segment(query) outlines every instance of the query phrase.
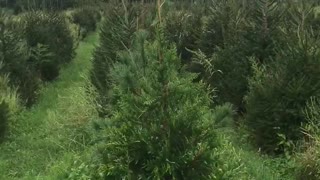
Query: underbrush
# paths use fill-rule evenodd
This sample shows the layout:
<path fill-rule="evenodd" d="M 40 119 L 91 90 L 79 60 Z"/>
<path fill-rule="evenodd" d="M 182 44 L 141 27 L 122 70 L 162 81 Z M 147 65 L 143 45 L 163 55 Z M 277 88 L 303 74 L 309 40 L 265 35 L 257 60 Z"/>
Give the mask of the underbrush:
<path fill-rule="evenodd" d="M 316 180 L 320 179 L 320 130 L 319 126 L 320 122 L 320 103 L 318 98 L 311 98 L 304 112 L 307 119 L 308 123 L 304 126 L 303 131 L 305 135 L 305 142 L 301 152 L 297 154 L 297 159 L 299 164 L 297 168 L 297 179 L 301 180 L 304 179 L 312 180 Z"/>
<path fill-rule="evenodd" d="M 19 100 L 17 92 L 17 90 L 9 87 L 9 82 L 8 76 L 0 76 L 0 143 L 2 142 L 7 134 L 9 127 L 9 123 L 11 123 L 12 117 L 12 116 L 16 114 L 20 108 L 19 105 Z"/>

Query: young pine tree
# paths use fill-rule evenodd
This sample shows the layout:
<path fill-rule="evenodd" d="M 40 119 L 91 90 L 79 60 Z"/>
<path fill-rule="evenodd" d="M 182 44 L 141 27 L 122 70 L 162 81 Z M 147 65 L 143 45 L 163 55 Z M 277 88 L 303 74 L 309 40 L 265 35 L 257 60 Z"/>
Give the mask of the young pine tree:
<path fill-rule="evenodd" d="M 36 11 L 34 12 L 30 12 L 25 15 L 25 35 L 27 42 L 28 46 L 35 48 L 39 46 L 39 44 L 47 46 L 47 51 L 51 53 L 52 58 L 47 58 L 45 59 L 47 62 L 45 66 L 40 66 L 40 72 L 46 72 L 43 74 L 41 74 L 43 80 L 49 81 L 53 80 L 58 77 L 60 68 L 62 64 L 70 62 L 72 59 L 74 54 L 73 39 L 69 28 L 63 15 L 55 12 L 49 12 Z"/>
<path fill-rule="evenodd" d="M 202 71 L 202 77 L 205 81 L 207 83 L 216 88 L 216 92 L 217 98 L 214 98 L 217 103 L 222 104 L 226 102 L 230 102 L 237 108 L 239 112 L 244 112 L 244 107 L 243 98 L 247 91 L 247 78 L 251 75 L 250 64 L 247 56 L 251 56 L 251 49 L 247 49 L 245 38 L 243 37 L 247 28 L 246 19 L 247 11 L 238 0 L 233 0 L 221 1 L 219 0 L 214 2 L 210 9 L 210 13 L 205 26 L 201 37 L 200 46 L 201 52 L 195 53 L 194 60 L 195 63 L 200 63 L 204 68 Z"/>
<path fill-rule="evenodd" d="M 119 58 L 111 72 L 113 84 L 112 89 L 112 112 L 109 121 L 111 125 L 105 129 L 105 144 L 101 147 L 106 179 L 212 179 L 219 178 L 218 164 L 219 160 L 216 150 L 219 144 L 214 128 L 216 114 L 210 110 L 211 99 L 204 83 L 194 83 L 192 81 L 198 76 L 181 69 L 181 62 L 176 54 L 176 48 L 168 47 L 163 41 L 163 36 L 158 34 L 157 40 L 153 43 L 145 42 L 145 33 L 137 33 L 137 38 L 130 51 L 119 52 Z"/>
<path fill-rule="evenodd" d="M 11 87 L 17 87 L 20 95 L 24 104 L 28 106 L 32 105 L 36 100 L 39 87 L 40 83 L 39 76 L 36 69 L 34 67 L 33 63 L 29 62 L 30 55 L 28 47 L 20 32 L 21 30 L 14 26 L 13 27 L 9 26 L 11 22 L 13 26 L 15 23 L 9 21 L 9 22 L 4 21 L 6 18 L 0 14 L 0 63 L 2 63 L 0 70 L 0 75 L 4 75 L 8 74 L 10 80 L 8 85 Z"/>
<path fill-rule="evenodd" d="M 248 57 L 248 50 L 242 48 L 240 42 L 234 45 L 230 45 L 224 49 L 217 49 L 215 53 L 210 57 L 205 56 L 204 52 L 196 52 L 193 58 L 194 62 L 203 66 L 204 70 L 201 75 L 203 80 L 208 84 L 215 88 L 215 94 L 214 101 L 219 104 L 223 104 L 227 102 L 232 103 L 239 113 L 245 112 L 244 103 L 243 99 L 248 89 L 248 77 L 252 76 L 251 64 Z"/>
<path fill-rule="evenodd" d="M 255 56 L 259 62 L 263 63 L 270 57 L 274 57 L 276 54 L 276 48 L 282 46 L 278 44 L 284 44 L 284 40 L 280 30 L 284 25 L 284 14 L 286 9 L 287 4 L 284 2 L 273 0 L 250 0 L 249 3 L 251 3 L 247 7 L 249 13 L 246 18 L 248 26 L 246 32 L 244 36 L 246 40 L 244 47 L 251 50 L 251 56 Z"/>
<path fill-rule="evenodd" d="M 205 53 L 207 56 L 211 56 L 218 48 L 223 48 L 238 41 L 240 34 L 239 34 L 243 28 L 246 23 L 244 20 L 245 14 L 244 8 L 241 7 L 241 3 L 236 0 L 217 0 L 211 2 L 210 7 L 209 14 L 205 21 L 199 44 L 201 51 Z"/>
<path fill-rule="evenodd" d="M 75 10 L 72 14 L 72 18 L 73 22 L 74 23 L 80 26 L 82 33 L 83 31 L 82 37 L 84 38 L 87 34 L 88 32 L 96 30 L 98 21 L 100 21 L 101 16 L 97 8 L 88 6 L 85 6 Z"/>
<path fill-rule="evenodd" d="M 164 33 L 168 41 L 175 44 L 177 48 L 177 53 L 181 58 L 183 63 L 186 64 L 191 63 L 192 53 L 190 50 L 194 51 L 198 49 L 198 42 L 200 38 L 201 34 L 202 22 L 202 16 L 201 11 L 198 8 L 192 7 L 196 10 L 192 11 L 169 11 L 165 18 Z M 200 12 L 196 12 L 198 9 Z"/>
<path fill-rule="evenodd" d="M 300 8 L 301 13 L 295 15 L 296 22 L 291 22 L 295 29 L 284 33 L 288 34 L 287 42 L 287 46 L 281 46 L 274 59 L 270 59 L 268 65 L 262 66 L 255 66 L 254 76 L 249 81 L 249 92 L 246 98 L 246 108 L 247 110 L 246 121 L 258 146 L 263 150 L 269 153 L 276 153 L 291 152 L 293 149 L 293 144 L 302 139 L 301 125 L 307 123 L 303 110 L 311 97 L 320 97 L 320 70 L 319 35 L 312 30 L 308 24 L 305 24 L 307 16 L 305 9 Z"/>
<path fill-rule="evenodd" d="M 100 44 L 94 53 L 93 64 L 93 68 L 91 72 L 91 81 L 94 86 L 97 89 L 98 95 L 97 99 L 98 107 L 101 116 L 107 115 L 108 97 L 109 92 L 111 84 L 109 74 L 112 67 L 115 62 L 117 62 L 117 51 L 123 50 L 130 47 L 133 35 L 136 28 L 136 20 L 133 8 L 124 8 L 121 6 L 116 6 L 108 15 L 105 19 L 102 25 L 100 35 Z"/>

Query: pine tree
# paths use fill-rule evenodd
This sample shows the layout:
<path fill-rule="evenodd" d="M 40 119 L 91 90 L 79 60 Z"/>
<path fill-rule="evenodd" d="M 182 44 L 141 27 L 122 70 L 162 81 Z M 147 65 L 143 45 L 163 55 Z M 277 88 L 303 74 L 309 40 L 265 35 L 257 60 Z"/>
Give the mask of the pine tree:
<path fill-rule="evenodd" d="M 266 59 L 270 57 L 274 57 L 276 53 L 276 48 L 284 44 L 284 40 L 280 29 L 284 27 L 284 17 L 286 6 L 287 4 L 283 2 L 274 0 L 251 0 L 250 4 L 247 8 L 249 9 L 249 13 L 247 18 L 248 28 L 244 35 L 246 42 L 244 45 L 246 48 L 251 50 L 251 56 L 255 56 L 259 62 L 264 63 Z"/>
<path fill-rule="evenodd" d="M 23 103 L 29 106 L 35 102 L 37 98 L 37 93 L 40 84 L 39 80 L 39 76 L 37 72 L 32 63 L 29 62 L 30 53 L 26 42 L 23 38 L 23 34 L 21 34 L 21 30 L 16 27 L 20 27 L 13 24 L 12 23 L 10 27 L 10 22 L 5 22 L 6 17 L 0 15 L 0 25 L 3 24 L 0 28 L 0 60 L 3 66 L 0 70 L 0 75 L 4 75 L 9 74 L 9 80 L 10 78 L 9 86 L 13 87 L 17 87 L 22 99 Z"/>
<path fill-rule="evenodd" d="M 247 11 L 245 6 L 244 8 L 239 1 L 234 0 L 220 1 L 219 0 L 213 2 L 210 7 L 210 13 L 205 25 L 204 30 L 201 36 L 200 47 L 200 51 L 196 51 L 193 59 L 194 63 L 202 65 L 203 69 L 201 69 L 201 78 L 205 80 L 206 83 L 216 88 L 216 92 L 217 98 L 213 98 L 217 103 L 222 104 L 226 102 L 230 102 L 237 108 L 238 112 L 244 112 L 244 107 L 243 98 L 247 91 L 247 78 L 251 75 L 250 64 L 248 57 L 252 55 L 252 50 L 247 47 L 247 43 L 244 37 L 246 30 L 248 29 L 247 24 Z"/>
<path fill-rule="evenodd" d="M 108 98 L 108 93 L 111 84 L 109 75 L 110 69 L 117 60 L 117 51 L 123 50 L 127 48 L 130 48 L 133 34 L 136 29 L 136 16 L 133 9 L 129 7 L 115 6 L 112 11 L 108 14 L 103 23 L 101 28 L 100 37 L 100 44 L 94 53 L 93 64 L 93 68 L 91 72 L 91 81 L 97 90 L 98 94 L 97 100 L 99 113 L 103 116 L 107 114 Z"/>
<path fill-rule="evenodd" d="M 88 32 L 96 30 L 98 21 L 100 21 L 101 17 L 100 13 L 99 13 L 98 9 L 88 5 L 89 6 L 82 7 L 78 9 L 75 10 L 72 14 L 72 22 L 80 26 L 82 32 L 82 38 L 84 38 L 87 34 Z"/>
<path fill-rule="evenodd" d="M 105 120 L 112 124 L 105 129 L 105 144 L 101 147 L 106 179 L 212 179 L 217 178 L 218 174 L 217 166 L 219 162 L 218 156 L 215 151 L 219 144 L 214 128 L 215 115 L 210 109 L 211 100 L 205 84 L 192 82 L 198 76 L 181 69 L 181 62 L 176 54 L 176 49 L 168 46 L 163 40 L 163 35 L 159 33 L 155 42 L 145 42 L 145 33 L 139 31 L 135 42 L 130 50 L 119 53 L 119 57 L 111 72 L 113 84 L 112 89 L 112 109 L 110 119 Z"/>
<path fill-rule="evenodd" d="M 303 110 L 311 97 L 320 97 L 320 80 L 319 82 L 320 72 L 319 33 L 314 32 L 309 24 L 306 24 L 309 10 L 299 7 L 300 12 L 295 14 L 294 21 L 290 21 L 293 28 L 288 28 L 289 31 L 284 31 L 287 44 L 286 46 L 279 46 L 279 50 L 273 59 L 268 59 L 268 64 L 263 66 L 254 65 L 254 75 L 249 82 L 249 92 L 246 98 L 246 107 L 247 111 L 246 122 L 256 142 L 258 147 L 267 152 L 275 154 L 282 153 L 286 151 L 290 153 L 293 149 L 293 145 L 303 138 L 301 131 L 301 125 L 307 122 L 303 112 Z"/>
<path fill-rule="evenodd" d="M 208 84 L 213 87 L 215 87 L 215 92 L 213 100 L 219 104 L 223 104 L 227 102 L 232 103 L 236 108 L 238 113 L 242 113 L 245 112 L 244 101 L 243 99 L 246 94 L 248 90 L 248 77 L 251 77 L 252 73 L 251 67 L 251 63 L 248 57 L 249 51 L 242 47 L 240 42 L 236 44 L 227 46 L 223 49 L 216 49 L 216 51 L 211 57 L 207 57 L 204 53 L 200 51 L 196 52 L 193 59 L 195 63 L 200 65 L 203 67 L 203 71 L 201 74 L 202 79 Z"/>
<path fill-rule="evenodd" d="M 32 47 L 36 47 L 40 44 L 47 46 L 49 51 L 51 52 L 53 56 L 50 60 L 53 64 L 57 66 L 52 68 L 60 68 L 60 65 L 71 61 L 73 57 L 74 53 L 74 46 L 73 48 L 74 43 L 71 34 L 70 30 L 66 22 L 64 15 L 54 12 L 48 12 L 36 11 L 34 12 L 30 12 L 25 15 L 25 35 L 27 42 L 28 46 Z M 50 79 L 56 78 L 56 73 L 54 73 Z"/>
<path fill-rule="evenodd" d="M 223 48 L 238 41 L 241 34 L 238 34 L 243 30 L 243 26 L 247 23 L 244 20 L 246 14 L 243 7 L 241 7 L 241 2 L 234 0 L 218 0 L 212 2 L 210 6 L 209 16 L 208 16 L 203 29 L 203 33 L 201 35 L 200 43 L 200 47 L 201 51 L 205 53 L 207 56 L 211 56 L 215 52 L 217 48 Z"/>
<path fill-rule="evenodd" d="M 193 7 L 192 12 L 191 10 L 177 11 L 169 11 L 165 18 L 164 29 L 164 33 L 166 38 L 170 43 L 174 43 L 176 46 L 178 55 L 181 56 L 182 61 L 185 65 L 191 63 L 192 53 L 190 50 L 194 51 L 198 49 L 198 45 L 201 34 L 202 29 L 202 12 L 200 8 Z"/>

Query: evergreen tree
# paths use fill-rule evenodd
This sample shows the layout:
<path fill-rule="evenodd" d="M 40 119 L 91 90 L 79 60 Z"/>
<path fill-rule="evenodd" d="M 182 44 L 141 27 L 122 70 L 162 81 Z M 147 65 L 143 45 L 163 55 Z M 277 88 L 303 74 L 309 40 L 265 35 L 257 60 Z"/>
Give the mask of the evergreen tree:
<path fill-rule="evenodd" d="M 223 49 L 216 49 L 216 51 L 211 57 L 207 57 L 202 51 L 195 52 L 195 55 L 193 59 L 196 64 L 200 64 L 203 68 L 201 75 L 202 79 L 208 84 L 213 87 L 215 87 L 215 92 L 213 100 L 219 104 L 223 104 L 227 102 L 232 103 L 236 108 L 238 113 L 242 113 L 245 112 L 244 103 L 243 99 L 246 94 L 248 90 L 248 77 L 251 77 L 252 73 L 251 66 L 248 56 L 249 53 L 247 49 L 243 48 L 241 42 L 234 45 L 230 45 Z"/>
<path fill-rule="evenodd" d="M 243 44 L 246 48 L 251 50 L 251 56 L 255 56 L 260 63 L 264 63 L 266 59 L 270 57 L 274 57 L 276 53 L 276 48 L 285 45 L 283 37 L 280 29 L 285 27 L 284 15 L 286 11 L 287 4 L 283 2 L 274 0 L 251 0 L 250 5 L 246 7 L 249 9 L 248 12 L 247 23 L 248 25 L 244 36 L 246 40 L 245 44 Z"/>
<path fill-rule="evenodd" d="M 233 103 L 239 112 L 244 112 L 244 107 L 243 98 L 247 91 L 247 78 L 251 75 L 250 64 L 248 57 L 252 55 L 251 49 L 247 48 L 247 42 L 244 37 L 245 33 L 248 29 L 247 22 L 247 11 L 239 1 L 234 0 L 220 1 L 219 0 L 210 5 L 210 13 L 206 21 L 203 32 L 201 36 L 200 47 L 200 51 L 195 52 L 196 55 L 193 59 L 195 63 L 204 66 L 200 70 L 201 76 L 205 81 L 208 84 L 216 88 L 216 92 L 217 98 L 213 99 L 220 104 L 227 102 Z"/>
<path fill-rule="evenodd" d="M 72 60 L 74 53 L 74 44 L 73 39 L 65 18 L 62 14 L 52 12 L 48 13 L 49 12 L 34 11 L 36 12 L 30 12 L 25 15 L 26 26 L 25 29 L 25 36 L 29 47 L 36 48 L 42 45 L 47 46 L 47 50 L 51 53 L 50 59 L 47 52 L 43 55 L 47 62 L 45 66 L 39 66 L 45 68 L 40 70 L 40 72 L 47 72 L 44 74 L 42 74 L 43 80 L 49 81 L 55 79 L 59 74 L 60 67 L 62 64 L 70 62 Z"/>
<path fill-rule="evenodd" d="M 181 56 L 182 61 L 185 65 L 191 63 L 192 53 L 190 50 L 194 51 L 198 49 L 199 40 L 201 35 L 202 21 L 202 12 L 200 8 L 193 7 L 192 12 L 191 10 L 177 11 L 169 11 L 165 18 L 164 33 L 166 38 L 170 43 L 174 43 L 176 46 L 178 55 Z"/>
<path fill-rule="evenodd" d="M 249 82 L 249 92 L 246 98 L 246 104 L 247 112 L 246 121 L 258 146 L 263 150 L 270 153 L 282 153 L 285 151 L 291 152 L 295 143 L 302 139 L 301 127 L 306 121 L 303 111 L 310 97 L 320 97 L 320 80 L 319 82 L 320 72 L 319 33 L 315 33 L 306 22 L 307 16 L 309 11 L 303 8 L 299 8 L 299 13 L 295 14 L 295 21 L 291 21 L 291 25 L 296 28 L 287 28 L 290 30 L 283 35 L 288 37 L 286 40 L 288 46 L 281 46 L 274 59 L 268 59 L 269 63 L 264 66 L 260 66 L 255 65 L 255 70 L 254 75 Z"/>
<path fill-rule="evenodd" d="M 30 55 L 28 46 L 23 38 L 23 35 L 17 26 L 13 25 L 13 27 L 9 26 L 10 23 L 5 21 L 6 18 L 0 14 L 0 60 L 3 64 L 3 66 L 0 70 L 0 75 L 10 74 L 9 75 L 10 80 L 9 85 L 12 87 L 17 87 L 22 99 L 24 104 L 28 106 L 32 105 L 37 99 L 37 92 L 39 88 L 40 83 L 39 76 L 32 63 L 29 62 Z"/>
<path fill-rule="evenodd" d="M 101 17 L 100 13 L 97 8 L 86 6 L 87 7 L 82 7 L 78 9 L 77 9 L 72 13 L 72 17 L 73 23 L 74 23 L 80 26 L 82 33 L 83 31 L 82 38 L 84 38 L 87 34 L 87 33 L 91 31 L 95 31 L 97 26 L 97 23 L 100 21 Z"/>
<path fill-rule="evenodd" d="M 211 56 L 215 52 L 217 48 L 223 48 L 238 41 L 241 31 L 246 23 L 244 20 L 245 15 L 244 9 L 239 1 L 233 0 L 219 0 L 211 2 L 210 7 L 209 16 L 208 16 L 203 29 L 203 33 L 201 35 L 200 44 L 200 48 L 207 56 Z"/>
<path fill-rule="evenodd" d="M 210 110 L 211 103 L 209 93 L 203 83 L 195 83 L 191 82 L 198 76 L 181 69 L 181 63 L 176 54 L 176 49 L 166 45 L 161 34 L 154 43 L 144 42 L 145 33 L 138 33 L 136 40 L 130 51 L 119 52 L 119 58 L 111 72 L 113 84 L 112 89 L 112 95 L 113 103 L 111 117 L 107 120 L 112 125 L 105 129 L 105 144 L 101 149 L 106 179 L 213 179 L 218 178 L 219 172 L 217 168 L 219 161 L 216 149 L 219 145 L 214 129 L 215 113 Z"/>
<path fill-rule="evenodd" d="M 113 65 L 118 59 L 117 55 L 117 51 L 123 50 L 127 48 L 130 48 L 133 35 L 136 28 L 136 16 L 134 10 L 130 8 L 119 6 L 115 6 L 111 12 L 106 16 L 101 28 L 100 33 L 100 44 L 94 53 L 93 64 L 93 68 L 91 72 L 91 81 L 97 90 L 98 94 L 97 100 L 99 113 L 103 116 L 107 114 L 108 98 L 108 93 L 111 84 L 109 74 L 111 69 Z"/>

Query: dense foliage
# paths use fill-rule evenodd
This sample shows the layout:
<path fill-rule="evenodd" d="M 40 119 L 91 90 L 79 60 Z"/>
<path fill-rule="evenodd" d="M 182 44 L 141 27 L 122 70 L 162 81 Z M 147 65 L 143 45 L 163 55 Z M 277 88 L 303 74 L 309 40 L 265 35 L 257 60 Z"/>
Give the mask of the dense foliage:
<path fill-rule="evenodd" d="M 12 115 L 18 110 L 18 97 L 16 92 L 17 91 L 12 88 L 9 87 L 8 78 L 7 76 L 0 76 L 0 142 L 2 142 L 8 130 L 8 125 Z M 0 65 L 1 67 L 1 63 Z"/>
<path fill-rule="evenodd" d="M 307 179 L 316 180 L 320 178 L 320 133 L 319 128 L 320 100 L 320 33 L 319 3 L 314 0 L 305 1 L 249 0 L 121 0 L 0 0 L 0 142 L 7 141 L 0 144 L 0 179 L 197 179 Z M 74 52 L 78 52 L 75 61 L 71 62 Z M 100 27 L 99 39 L 95 32 Z"/>
<path fill-rule="evenodd" d="M 184 64 L 191 62 L 192 54 L 191 50 L 195 51 L 198 47 L 198 42 L 200 38 L 202 25 L 201 12 L 196 13 L 180 11 L 169 11 L 166 17 L 165 22 L 164 33 L 168 41 L 174 43 L 177 48 L 177 53 L 181 58 Z"/>
<path fill-rule="evenodd" d="M 100 35 L 101 38 L 99 47 L 95 50 L 94 54 L 93 63 L 93 69 L 91 73 L 91 81 L 97 90 L 98 94 L 99 94 L 97 102 L 101 115 L 106 115 L 106 106 L 108 106 L 108 99 L 110 87 L 111 84 L 109 75 L 110 69 L 117 60 L 117 51 L 124 50 L 127 48 L 130 48 L 133 35 L 136 29 L 136 18 L 135 13 L 133 9 L 124 10 L 121 6 L 116 6 L 107 16 L 102 24 Z"/>
<path fill-rule="evenodd" d="M 281 51 L 279 50 L 274 58 L 269 60 L 268 65 L 255 68 L 255 74 L 249 84 L 249 92 L 246 99 L 247 103 L 247 114 L 246 119 L 248 124 L 259 147 L 268 152 L 282 152 L 287 148 L 291 151 L 292 147 L 283 147 L 282 140 L 295 143 L 302 138 L 301 127 L 306 121 L 302 111 L 310 97 L 318 97 L 320 92 L 319 90 L 320 86 L 319 75 L 320 62 L 319 61 L 320 55 L 318 51 L 319 46 L 318 41 L 319 36 L 312 31 L 304 22 L 306 17 L 306 10 L 300 10 L 301 13 L 296 14 L 295 22 L 292 22 L 292 26 L 296 27 L 293 34 L 292 29 L 286 33 L 294 35 L 288 35 L 287 46 L 281 46 Z"/>
<path fill-rule="evenodd" d="M 112 107 L 110 122 L 112 126 L 106 129 L 107 134 L 106 141 L 103 151 L 103 155 L 106 171 L 106 178 L 118 178 L 175 179 L 182 179 L 187 178 L 198 179 L 217 178 L 219 159 L 214 150 L 220 145 L 213 130 L 215 121 L 214 114 L 210 109 L 210 96 L 204 85 L 191 82 L 197 76 L 180 70 L 180 61 L 176 55 L 176 50 L 168 47 L 160 41 L 152 43 L 144 42 L 143 35 L 139 34 L 135 43 L 129 52 L 122 52 L 117 62 L 111 72 L 114 84 L 112 88 L 113 98 L 117 99 Z"/>
<path fill-rule="evenodd" d="M 223 49 L 216 49 L 216 51 L 211 57 L 207 57 L 203 52 L 196 52 L 193 60 L 198 63 L 205 67 L 200 70 L 204 71 L 201 75 L 204 80 L 210 85 L 215 88 L 217 97 L 213 98 L 217 103 L 222 104 L 226 102 L 232 103 L 237 108 L 238 113 L 245 112 L 243 96 L 247 93 L 248 88 L 247 83 L 248 77 L 250 77 L 252 73 L 251 69 L 251 64 L 248 55 L 249 54 L 247 50 L 239 45 L 240 44 L 236 44 Z"/>
<path fill-rule="evenodd" d="M 195 61 L 202 64 L 204 67 L 203 77 L 207 83 L 216 88 L 217 94 L 217 103 L 230 102 L 235 105 L 239 113 L 245 113 L 244 101 L 243 99 L 248 90 L 248 77 L 251 77 L 252 72 L 250 68 L 251 64 L 249 60 L 252 55 L 261 63 L 267 58 L 274 56 L 275 47 L 274 42 L 281 43 L 278 39 L 272 36 L 279 37 L 275 35 L 279 27 L 274 21 L 279 20 L 278 11 L 278 4 L 273 1 L 257 1 L 247 4 L 243 2 L 233 0 L 221 1 L 217 0 L 212 2 L 208 15 L 204 21 L 203 30 L 199 42 L 199 46 L 200 52 L 195 53 L 208 57 L 195 57 Z M 269 37 L 272 41 L 267 40 Z"/>
<path fill-rule="evenodd" d="M 9 7 L 14 8 L 16 12 L 19 12 L 24 10 L 39 9 L 63 9 L 74 6 L 76 4 L 77 0 L 34 0 L 30 1 L 20 0 L 0 0 L 0 5 L 2 5 L 4 7 Z"/>
<path fill-rule="evenodd" d="M 69 29 L 63 16 L 58 14 L 41 12 L 31 12 L 19 17 L 12 17 L 0 12 L 0 91 L 1 113 L 1 137 L 7 131 L 12 115 L 16 113 L 18 104 L 26 105 L 28 108 L 37 101 L 39 91 L 43 81 L 49 81 L 55 79 L 59 74 L 60 67 L 62 64 L 70 61 L 73 54 L 73 40 L 70 34 Z"/>
<path fill-rule="evenodd" d="M 38 47 L 44 45 L 48 49 L 42 49 L 40 55 L 45 57 L 40 58 L 42 61 L 39 66 L 41 74 L 41 78 L 44 80 L 54 80 L 59 74 L 60 66 L 65 63 L 70 62 L 73 56 L 74 49 L 73 45 L 74 45 L 71 33 L 66 23 L 65 17 L 60 14 L 56 13 L 48 13 L 38 11 L 34 12 L 30 12 L 24 17 L 26 21 L 25 34 L 28 45 L 33 48 Z"/>
<path fill-rule="evenodd" d="M 305 179 L 316 180 L 320 178 L 320 150 L 319 152 L 320 144 L 320 135 L 319 137 L 320 130 L 319 125 L 320 121 L 320 106 L 319 99 L 312 97 L 308 102 L 304 112 L 307 122 L 303 127 L 303 129 L 305 136 L 305 142 L 304 147 L 306 150 L 302 153 L 298 153 L 298 160 L 299 164 L 297 172 L 297 179 Z"/>
<path fill-rule="evenodd" d="M 301 132 L 300 125 L 305 122 L 305 120 L 301 111 L 305 106 L 308 99 L 312 96 L 319 96 L 319 81 L 317 84 L 317 80 L 320 74 L 318 68 L 320 68 L 318 61 L 319 56 L 313 56 L 294 53 L 287 55 L 281 56 L 266 70 L 257 70 L 250 82 L 250 92 L 247 97 L 247 121 L 249 126 L 252 130 L 258 146 L 267 151 L 275 151 L 280 152 L 285 151 L 280 143 L 282 139 L 280 135 L 285 135 L 286 139 L 295 141 L 301 138 Z"/>
<path fill-rule="evenodd" d="M 318 80 L 317 64 L 318 52 L 316 25 L 316 18 L 314 8 L 309 3 L 295 3 L 288 6 L 285 2 L 267 1 L 260 0 L 247 4 L 237 1 L 230 0 L 226 1 L 214 1 L 208 17 L 202 18 L 204 23 L 198 46 L 200 50 L 195 52 L 194 61 L 201 64 L 204 68 L 200 68 L 201 76 L 210 86 L 216 88 L 215 100 L 219 103 L 231 102 L 241 112 L 245 115 L 245 120 L 249 130 L 258 147 L 267 152 L 283 152 L 287 150 L 291 151 L 295 143 L 302 138 L 300 127 L 305 120 L 301 112 L 310 96 L 317 96 Z M 246 103 L 243 99 L 248 92 Z M 253 62 L 254 70 L 250 68 Z M 170 21 L 166 22 L 170 27 Z M 174 35 L 175 31 L 170 33 Z"/>
<path fill-rule="evenodd" d="M 1 27 L 0 36 L 0 48 L 1 46 L 0 55 L 0 60 L 3 64 L 0 70 L 0 74 L 9 74 L 10 81 L 10 85 L 12 86 L 18 87 L 19 92 L 23 101 L 27 105 L 31 105 L 36 101 L 37 97 L 37 92 L 39 88 L 39 83 L 38 74 L 33 65 L 29 61 L 30 54 L 29 53 L 29 49 L 22 35 L 17 30 L 20 26 L 15 26 L 11 27 L 8 21 L 4 21 L 4 17 L 2 17 L 3 22 L 3 26 Z"/>
<path fill-rule="evenodd" d="M 82 34 L 80 34 L 84 37 L 86 36 L 88 32 L 93 31 L 95 31 L 97 27 L 97 23 L 100 21 L 101 17 L 100 13 L 99 12 L 97 8 L 86 6 L 88 7 L 83 7 L 78 9 L 74 11 L 72 15 L 73 19 L 73 22 L 81 27 L 80 31 L 81 31 Z"/>

